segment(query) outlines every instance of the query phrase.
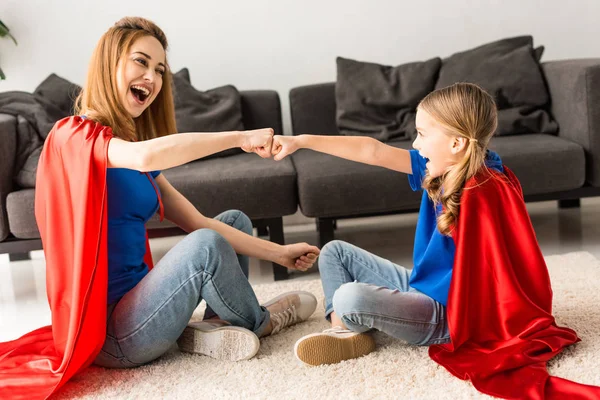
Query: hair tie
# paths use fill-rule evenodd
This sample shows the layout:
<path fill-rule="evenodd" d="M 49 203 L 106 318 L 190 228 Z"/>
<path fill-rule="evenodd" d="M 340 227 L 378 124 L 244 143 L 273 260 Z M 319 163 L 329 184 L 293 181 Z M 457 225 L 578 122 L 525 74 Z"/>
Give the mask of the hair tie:
<path fill-rule="evenodd" d="M 476 142 L 477 144 L 478 140 L 474 138 L 471 138 L 470 137 L 469 142 Z"/>

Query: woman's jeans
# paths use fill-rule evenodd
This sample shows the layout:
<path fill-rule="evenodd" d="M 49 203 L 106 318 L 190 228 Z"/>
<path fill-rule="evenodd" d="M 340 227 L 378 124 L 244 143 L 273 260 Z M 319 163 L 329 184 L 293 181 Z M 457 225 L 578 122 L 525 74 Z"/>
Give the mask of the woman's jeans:
<path fill-rule="evenodd" d="M 450 341 L 446 318 L 446 309 L 442 304 L 409 286 L 410 271 L 389 261 L 343 241 L 331 241 L 322 248 L 319 258 L 319 267 L 325 295 L 325 312 L 327 319 L 333 311 L 351 331 L 364 332 L 374 329 L 416 345 L 427 345 L 445 343 Z"/>
<path fill-rule="evenodd" d="M 208 229 L 199 229 L 189 234 L 168 252 L 148 274 L 131 290 L 115 304 L 108 307 L 106 340 L 102 349 L 94 362 L 98 365 L 111 368 L 135 367 L 156 359 L 170 348 L 180 336 L 201 300 L 205 300 L 208 306 L 205 318 L 216 315 L 234 325 L 246 328 L 260 336 L 270 321 L 269 312 L 259 304 L 248 280 L 249 260 L 247 256 L 237 255 L 231 245 L 216 231 Z M 252 227 L 250 219 L 240 211 L 227 211 L 214 218 L 251 235 Z"/>

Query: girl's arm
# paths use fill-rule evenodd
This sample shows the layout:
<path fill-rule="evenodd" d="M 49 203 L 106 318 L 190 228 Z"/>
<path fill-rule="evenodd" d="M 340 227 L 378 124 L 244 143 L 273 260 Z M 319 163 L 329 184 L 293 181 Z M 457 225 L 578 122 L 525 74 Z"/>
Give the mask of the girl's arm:
<path fill-rule="evenodd" d="M 319 253 L 319 249 L 306 243 L 300 243 L 288 245 L 281 245 L 249 235 L 215 219 L 209 218 L 200 213 L 191 202 L 172 186 L 164 176 L 161 174 L 156 177 L 156 182 L 160 190 L 164 207 L 165 217 L 189 233 L 202 228 L 212 229 L 217 232 L 229 242 L 237 253 L 261 259 L 275 262 L 288 268 L 304 271 L 313 265 Z"/>
<path fill-rule="evenodd" d="M 174 134 L 139 142 L 130 142 L 114 137 L 109 141 L 108 150 L 108 168 L 127 168 L 143 172 L 168 169 L 233 147 L 240 147 L 247 152 L 255 152 L 263 158 L 270 157 L 273 131 L 270 127 L 251 131 L 212 133 L 186 133 Z"/>
<path fill-rule="evenodd" d="M 349 160 L 382 167 L 408 174 L 412 174 L 410 155 L 408 150 L 397 148 L 383 143 L 373 138 L 357 136 L 336 136 L 314 135 L 300 135 L 298 136 L 278 136 L 274 138 L 272 149 L 275 160 L 280 160 L 299 149 L 304 148 L 332 155 Z"/>

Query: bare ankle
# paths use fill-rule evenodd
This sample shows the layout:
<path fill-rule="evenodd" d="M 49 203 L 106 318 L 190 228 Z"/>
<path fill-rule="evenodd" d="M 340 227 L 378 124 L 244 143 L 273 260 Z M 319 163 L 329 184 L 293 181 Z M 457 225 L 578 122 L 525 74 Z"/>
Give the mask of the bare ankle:
<path fill-rule="evenodd" d="M 348 329 L 342 321 L 337 315 L 334 311 L 330 314 L 331 322 L 331 327 L 334 328 L 339 328 L 343 329 L 348 330 Z"/>

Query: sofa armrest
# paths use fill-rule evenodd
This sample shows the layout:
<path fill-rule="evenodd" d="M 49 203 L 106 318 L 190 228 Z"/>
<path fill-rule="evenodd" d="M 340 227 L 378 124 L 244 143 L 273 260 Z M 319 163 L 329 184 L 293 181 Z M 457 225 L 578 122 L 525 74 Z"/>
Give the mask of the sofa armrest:
<path fill-rule="evenodd" d="M 279 95 L 276 91 L 268 90 L 255 90 L 253 91 L 241 91 L 242 116 L 245 129 L 256 129 L 269 127 L 273 128 L 275 134 L 283 134 L 282 113 Z"/>
<path fill-rule="evenodd" d="M 289 95 L 291 114 L 292 130 L 293 135 L 306 133 L 324 135 L 332 135 L 339 134 L 337 127 L 336 118 L 335 83 L 324 83 L 298 87 L 291 89 Z"/>
<path fill-rule="evenodd" d="M 573 59 L 547 62 L 542 64 L 551 96 L 551 111 L 559 126 L 559 136 L 577 143 L 583 147 L 586 155 L 586 182 L 594 186 L 600 186 L 600 59 Z"/>
<path fill-rule="evenodd" d="M 6 114 L 0 114 L 0 241 L 4 240 L 9 234 L 9 230 L 6 206 L 6 199 L 9 193 L 13 191 L 13 184 L 14 166 L 17 143 L 17 132 L 16 134 L 17 121 L 14 116 Z"/>

